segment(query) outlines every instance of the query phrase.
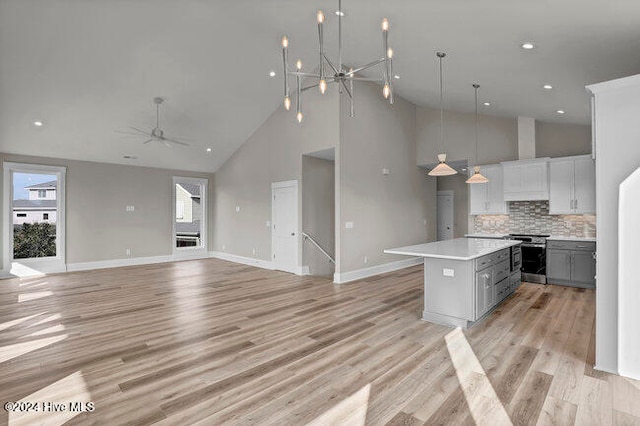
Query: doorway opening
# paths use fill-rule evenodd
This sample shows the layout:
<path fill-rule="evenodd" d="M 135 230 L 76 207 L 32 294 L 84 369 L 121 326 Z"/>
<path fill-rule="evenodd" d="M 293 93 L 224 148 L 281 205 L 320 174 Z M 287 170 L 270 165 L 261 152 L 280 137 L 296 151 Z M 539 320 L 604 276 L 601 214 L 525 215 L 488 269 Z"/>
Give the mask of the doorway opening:
<path fill-rule="evenodd" d="M 4 200 L 5 204 L 4 219 L 4 250 L 3 269 L 17 276 L 26 276 L 65 271 L 65 182 L 66 168 L 62 167 L 4 162 Z"/>
<path fill-rule="evenodd" d="M 307 154 L 302 156 L 302 264 L 309 274 L 315 276 L 332 277 L 335 272 L 335 237 L 336 233 L 335 226 L 336 219 L 335 208 L 335 148 Z"/>
<path fill-rule="evenodd" d="M 173 177 L 172 197 L 173 201 L 173 218 L 172 243 L 174 256 L 187 257 L 194 255 L 198 255 L 207 250 L 207 198 L 208 180 L 201 178 Z"/>

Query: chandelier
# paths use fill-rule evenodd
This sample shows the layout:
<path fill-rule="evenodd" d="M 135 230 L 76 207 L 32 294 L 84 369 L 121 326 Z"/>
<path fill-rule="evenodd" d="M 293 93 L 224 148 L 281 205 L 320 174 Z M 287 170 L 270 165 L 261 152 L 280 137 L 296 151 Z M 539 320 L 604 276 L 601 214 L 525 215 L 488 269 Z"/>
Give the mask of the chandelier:
<path fill-rule="evenodd" d="M 347 70 L 343 61 L 342 48 L 342 19 L 344 15 L 341 5 L 343 1 L 339 0 L 336 13 L 338 20 L 338 56 L 337 61 L 333 61 L 327 56 L 324 46 L 324 25 L 326 18 L 322 10 L 317 11 L 317 19 L 319 42 L 319 65 L 316 73 L 302 71 L 302 62 L 298 58 L 294 69 L 290 67 L 288 59 L 289 40 L 286 35 L 282 37 L 282 52 L 284 68 L 284 106 L 286 110 L 290 110 L 291 104 L 289 80 L 289 76 L 295 77 L 296 85 L 296 119 L 300 124 L 303 119 L 301 101 L 302 93 L 308 90 L 317 88 L 321 94 L 325 94 L 329 85 L 336 84 L 340 93 L 346 93 L 350 101 L 350 116 L 354 117 L 354 81 L 366 81 L 375 82 L 382 85 L 382 96 L 393 105 L 393 86 L 391 80 L 393 72 L 393 51 L 388 45 L 389 22 L 387 18 L 383 19 L 381 24 L 382 34 L 382 47 L 383 57 L 362 66 L 351 67 Z M 360 77 L 355 75 L 361 72 L 375 67 L 380 64 L 384 65 L 382 79 Z M 312 84 L 302 87 L 303 79 L 312 80 Z"/>

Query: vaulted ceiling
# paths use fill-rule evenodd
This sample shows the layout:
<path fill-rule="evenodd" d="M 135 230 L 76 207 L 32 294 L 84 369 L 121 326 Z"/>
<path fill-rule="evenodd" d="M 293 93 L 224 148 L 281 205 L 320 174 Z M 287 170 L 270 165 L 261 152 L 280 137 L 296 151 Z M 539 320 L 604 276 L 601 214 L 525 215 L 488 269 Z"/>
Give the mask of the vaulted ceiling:
<path fill-rule="evenodd" d="M 289 36 L 292 61 L 299 56 L 309 69 L 317 63 L 316 9 L 326 10 L 326 44 L 329 55 L 335 57 L 337 42 L 337 0 L 206 0 L 0 0 L 0 152 L 25 154 L 213 172 L 253 133 L 282 102 L 282 69 L 279 41 L 283 33 Z M 445 108 L 463 111 L 473 111 L 473 81 L 481 84 L 480 99 L 492 103 L 482 113 L 506 116 L 531 116 L 543 121 L 589 124 L 589 100 L 584 85 L 640 73 L 640 2 L 633 0 L 492 0 L 474 1 L 452 0 L 344 0 L 344 59 L 349 64 L 363 64 L 382 56 L 380 21 L 385 16 L 391 21 L 390 42 L 394 49 L 396 93 L 420 106 L 438 107 L 438 91 L 436 49 L 448 52 L 445 61 Z M 166 135 L 189 139 L 192 146 L 169 148 L 156 144 L 142 145 L 143 139 L 115 133 L 133 126 L 150 129 L 154 122 L 153 97 L 165 97 L 161 118 Z M 536 48 L 527 52 L 519 46 L 523 41 L 534 41 Z M 553 91 L 541 88 L 545 83 L 553 84 Z M 33 121 L 40 120 L 45 124 L 36 128 Z M 135 160 L 124 159 L 125 155 L 139 157 Z M 278 74 L 273 78 L 268 77 L 272 69 Z"/>

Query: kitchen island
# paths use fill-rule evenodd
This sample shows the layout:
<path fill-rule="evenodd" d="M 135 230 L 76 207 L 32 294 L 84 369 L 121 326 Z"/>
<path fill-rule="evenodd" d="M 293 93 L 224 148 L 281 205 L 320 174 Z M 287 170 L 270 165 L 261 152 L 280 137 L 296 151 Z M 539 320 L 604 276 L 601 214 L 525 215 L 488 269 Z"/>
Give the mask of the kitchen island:
<path fill-rule="evenodd" d="M 520 285 L 520 241 L 473 238 L 460 238 L 456 239 L 383 250 L 385 253 L 420 257 L 424 258 L 424 300 L 423 319 L 429 321 L 450 326 L 468 328 L 484 318 Z"/>

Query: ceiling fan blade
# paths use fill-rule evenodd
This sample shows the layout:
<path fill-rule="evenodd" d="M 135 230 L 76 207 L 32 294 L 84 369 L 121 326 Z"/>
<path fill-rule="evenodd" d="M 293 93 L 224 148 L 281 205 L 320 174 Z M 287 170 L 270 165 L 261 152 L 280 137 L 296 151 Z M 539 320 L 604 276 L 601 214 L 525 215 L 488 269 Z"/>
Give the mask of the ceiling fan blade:
<path fill-rule="evenodd" d="M 117 133 L 127 135 L 138 136 L 136 137 L 142 136 L 141 134 L 132 132 L 124 131 L 120 131 L 116 130 L 115 133 Z"/>
<path fill-rule="evenodd" d="M 164 137 L 163 140 L 166 141 L 176 144 L 184 146 L 189 146 L 189 144 L 185 142 L 183 142 L 179 140 Z"/>
<path fill-rule="evenodd" d="M 144 142 L 142 143 L 145 144 L 146 144 L 153 141 L 153 139 L 150 139 Z"/>
<path fill-rule="evenodd" d="M 145 135 L 150 135 L 151 133 L 132 126 L 129 126 L 129 128 L 141 133 Z"/>
<path fill-rule="evenodd" d="M 169 141 L 163 138 L 161 141 L 165 144 L 164 145 L 168 147 L 169 148 L 173 148 L 173 146 L 168 142 Z"/>

